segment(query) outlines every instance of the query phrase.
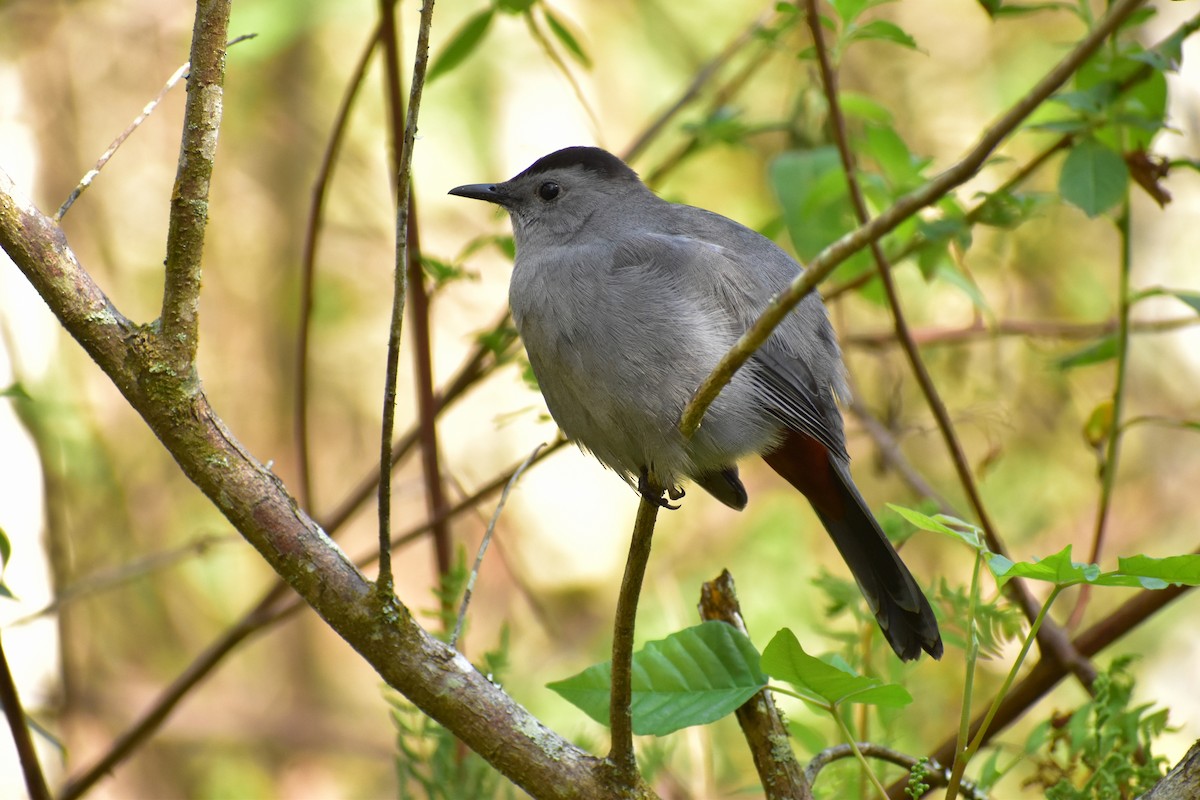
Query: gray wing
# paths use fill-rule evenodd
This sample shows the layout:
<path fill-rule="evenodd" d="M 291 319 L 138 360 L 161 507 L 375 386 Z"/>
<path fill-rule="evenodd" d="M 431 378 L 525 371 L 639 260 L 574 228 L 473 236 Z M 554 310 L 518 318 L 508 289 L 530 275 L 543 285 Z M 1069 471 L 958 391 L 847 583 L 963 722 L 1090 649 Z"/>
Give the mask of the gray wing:
<path fill-rule="evenodd" d="M 783 290 L 801 269 L 793 259 L 767 238 L 724 217 L 687 206 L 674 206 L 680 221 L 674 234 L 653 236 L 653 247 L 672 251 L 669 258 L 654 261 L 688 273 L 673 276 L 682 290 L 699 293 L 698 301 L 717 305 L 735 337 L 743 334 L 774 295 Z M 847 459 L 843 421 L 835 399 L 846 394 L 844 368 L 836 339 L 820 297 L 812 293 L 794 309 L 746 365 L 767 411 L 787 428 L 814 437 L 840 458 Z"/>

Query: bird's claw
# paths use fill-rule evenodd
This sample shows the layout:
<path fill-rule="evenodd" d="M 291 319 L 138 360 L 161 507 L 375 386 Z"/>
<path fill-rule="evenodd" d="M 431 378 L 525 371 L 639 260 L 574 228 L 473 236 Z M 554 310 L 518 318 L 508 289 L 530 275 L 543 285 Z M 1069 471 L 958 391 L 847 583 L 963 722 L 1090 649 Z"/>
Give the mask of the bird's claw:
<path fill-rule="evenodd" d="M 678 510 L 681 506 L 677 504 L 672 504 L 667 498 L 674 500 L 681 499 L 686 494 L 680 486 L 673 486 L 665 489 L 667 497 L 663 496 L 663 490 L 652 484 L 644 471 L 638 481 L 637 489 L 643 499 L 660 507 L 669 510 Z"/>

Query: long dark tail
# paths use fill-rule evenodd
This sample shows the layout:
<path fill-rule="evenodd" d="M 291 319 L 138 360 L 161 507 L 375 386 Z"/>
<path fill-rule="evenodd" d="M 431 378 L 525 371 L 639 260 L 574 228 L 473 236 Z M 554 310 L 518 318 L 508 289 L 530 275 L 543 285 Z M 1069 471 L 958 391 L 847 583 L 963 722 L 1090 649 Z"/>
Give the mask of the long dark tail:
<path fill-rule="evenodd" d="M 943 646 L 935 617 L 925 596 L 870 512 L 852 480 L 847 464 L 815 439 L 801 433 L 789 431 L 779 447 L 764 456 L 764 460 L 808 499 L 855 578 L 886 639 L 902 660 L 916 660 L 922 649 L 936 659 L 942 656 Z"/>

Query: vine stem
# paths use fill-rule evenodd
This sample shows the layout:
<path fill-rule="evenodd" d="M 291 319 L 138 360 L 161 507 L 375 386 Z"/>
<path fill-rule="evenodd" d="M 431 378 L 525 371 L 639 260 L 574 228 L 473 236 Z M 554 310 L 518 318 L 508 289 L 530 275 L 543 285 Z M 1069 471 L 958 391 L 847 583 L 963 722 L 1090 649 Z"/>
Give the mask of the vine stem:
<path fill-rule="evenodd" d="M 964 752 L 956 755 L 945 800 L 956 800 L 966 765 L 973 757 L 983 743 L 989 728 L 999 709 L 1002 702 L 1008 693 L 1036 638 L 1037 633 L 1048 614 L 1050 608 L 1064 587 L 1056 586 L 1043 604 L 1024 641 L 1021 649 L 1001 687 L 995 696 L 974 738 Z"/>

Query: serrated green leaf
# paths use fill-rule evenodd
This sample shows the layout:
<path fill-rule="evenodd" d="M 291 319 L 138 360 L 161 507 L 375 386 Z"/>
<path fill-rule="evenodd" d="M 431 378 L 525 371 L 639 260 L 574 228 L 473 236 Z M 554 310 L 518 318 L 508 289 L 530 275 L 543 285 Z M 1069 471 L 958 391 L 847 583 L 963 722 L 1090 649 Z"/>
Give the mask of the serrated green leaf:
<path fill-rule="evenodd" d="M 851 26 L 844 38 L 844 42 L 875 40 L 888 42 L 899 45 L 908 49 L 918 49 L 918 45 L 913 37 L 896 24 L 887 20 L 874 20 L 862 26 Z"/>
<path fill-rule="evenodd" d="M 560 42 L 582 66 L 589 69 L 593 66 L 591 59 L 581 46 L 577 38 L 563 22 L 547 7 L 543 5 L 543 11 L 548 25 L 551 31 Z"/>
<path fill-rule="evenodd" d="M 767 681 L 758 664 L 759 654 L 747 637 L 731 626 L 717 621 L 709 621 L 647 644 L 633 656 L 632 693 L 631 709 L 634 733 L 640 735 L 664 735 L 688 726 L 706 724 L 729 714 L 766 686 Z M 592 666 L 573 677 L 546 685 L 598 722 L 608 725 L 611 678 L 611 661 Z"/>
<path fill-rule="evenodd" d="M 449 72 L 461 63 L 473 52 L 485 35 L 494 16 L 494 9 L 489 8 L 468 19 L 459 30 L 452 35 L 449 41 L 441 50 L 428 69 L 426 83 L 430 84 L 442 75 Z"/>
<path fill-rule="evenodd" d="M 1115 336 L 1107 336 L 1097 341 L 1056 360 L 1055 365 L 1062 370 L 1099 363 L 1113 359 L 1117 352 L 1117 340 Z"/>
<path fill-rule="evenodd" d="M 1090 217 L 1094 217 L 1113 207 L 1125 196 L 1129 182 L 1128 168 L 1123 158 L 1117 153 L 1092 139 L 1085 139 L 1075 146 L 1068 154 L 1063 164 L 1059 180 L 1059 190 L 1065 200 L 1079 208 Z"/>
<path fill-rule="evenodd" d="M 779 631 L 763 651 L 761 665 L 766 673 L 793 686 L 799 693 L 829 706 L 845 703 L 867 704 L 885 707 L 901 707 L 912 703 L 912 696 L 900 685 L 883 683 L 880 679 L 859 675 L 829 664 L 806 653 L 791 630 L 784 628 Z"/>

